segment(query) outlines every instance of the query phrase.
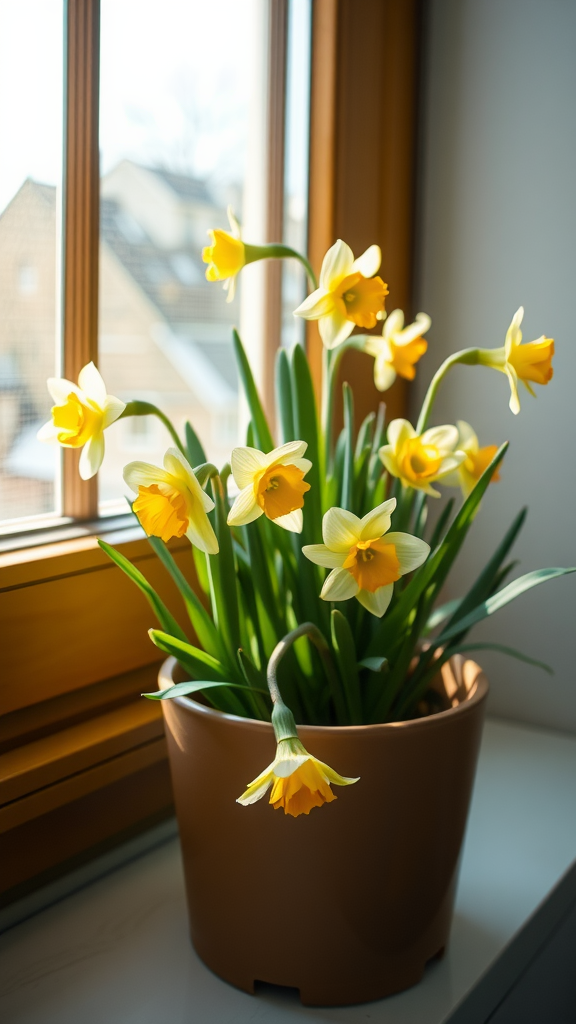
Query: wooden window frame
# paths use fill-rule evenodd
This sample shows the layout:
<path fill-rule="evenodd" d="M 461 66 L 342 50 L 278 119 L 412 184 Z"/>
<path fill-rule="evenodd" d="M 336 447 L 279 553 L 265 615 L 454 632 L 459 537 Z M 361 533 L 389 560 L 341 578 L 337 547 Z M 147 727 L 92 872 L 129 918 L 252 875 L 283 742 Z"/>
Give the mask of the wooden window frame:
<path fill-rule="evenodd" d="M 109 529 L 108 539 L 141 568 L 175 613 L 182 602 L 139 530 L 125 519 L 98 521 L 96 484 L 79 480 L 76 452 L 65 452 L 63 513 L 73 522 L 64 529 L 20 535 L 20 546 L 0 556 L 0 606 L 3 725 L 0 753 L 0 857 L 4 866 L 0 904 L 5 905 L 172 814 L 172 798 L 160 709 L 138 695 L 153 686 L 159 662 L 146 634 L 154 619 L 145 600 L 97 546 L 97 535 Z M 382 247 L 392 303 L 410 311 L 414 194 L 414 160 L 420 0 L 313 0 L 309 220 L 309 254 L 316 266 L 336 237 L 344 237 L 357 252 L 376 240 Z M 99 185 L 98 166 L 99 0 L 67 0 L 66 134 L 63 291 L 64 375 L 76 379 L 80 367 L 97 356 Z M 266 220 L 268 237 L 275 241 L 282 233 L 283 162 L 287 0 L 272 0 L 269 11 L 268 188 Z M 271 393 L 273 353 L 280 336 L 281 284 L 278 264 L 267 265 L 265 320 L 267 341 L 263 380 L 268 397 Z M 376 405 L 380 396 L 372 387 L 372 362 L 359 355 L 344 361 L 344 373 L 355 387 L 359 416 Z M 178 564 L 193 582 L 195 578 L 189 545 L 178 540 L 171 545 Z M 320 343 L 315 324 L 309 324 L 307 337 L 316 383 L 320 378 Z M 378 128 L 367 140 L 358 112 L 369 97 Z M 404 393 L 400 386 L 386 396 L 394 415 L 403 409 Z"/>

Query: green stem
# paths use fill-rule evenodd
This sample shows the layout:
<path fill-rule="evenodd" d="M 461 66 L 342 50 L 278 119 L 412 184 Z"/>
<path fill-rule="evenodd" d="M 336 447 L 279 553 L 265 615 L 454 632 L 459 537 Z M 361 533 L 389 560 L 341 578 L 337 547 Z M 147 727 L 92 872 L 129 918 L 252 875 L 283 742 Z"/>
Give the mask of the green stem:
<path fill-rule="evenodd" d="M 328 643 L 320 630 L 311 622 L 305 622 L 287 634 L 275 647 L 268 662 L 267 675 L 267 682 L 273 705 L 284 706 L 277 680 L 277 671 L 280 662 L 295 641 L 306 635 L 315 645 L 320 655 L 330 686 L 336 704 L 341 703 L 340 684 Z"/>
<path fill-rule="evenodd" d="M 452 367 L 459 363 L 469 365 L 477 365 L 481 360 L 481 350 L 473 348 L 469 348 L 455 353 L 446 359 L 433 377 L 424 400 L 416 428 L 416 433 L 419 435 L 423 433 L 427 427 L 438 389 L 442 381 Z"/>
<path fill-rule="evenodd" d="M 245 244 L 246 264 L 263 259 L 270 258 L 282 259 L 283 258 L 296 258 L 303 266 L 314 291 L 318 288 L 317 280 L 313 270 L 307 258 L 292 248 L 282 244 L 274 243 L 262 245 L 253 245 Z"/>
<path fill-rule="evenodd" d="M 180 452 L 186 457 L 186 451 L 176 431 L 171 422 L 165 414 L 153 404 L 146 402 L 136 400 L 128 402 L 119 419 L 134 416 L 155 415 L 166 427 Z"/>

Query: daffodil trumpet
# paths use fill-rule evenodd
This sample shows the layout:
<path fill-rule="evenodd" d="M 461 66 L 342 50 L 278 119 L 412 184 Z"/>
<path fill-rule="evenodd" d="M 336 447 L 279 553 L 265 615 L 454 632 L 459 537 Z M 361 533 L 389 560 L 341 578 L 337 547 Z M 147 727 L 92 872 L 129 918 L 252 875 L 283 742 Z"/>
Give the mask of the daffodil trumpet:
<path fill-rule="evenodd" d="M 271 787 L 270 804 L 276 809 L 283 809 L 285 814 L 296 817 L 302 814 L 309 814 L 312 809 L 336 800 L 330 785 L 347 786 L 356 783 L 360 778 L 344 777 L 309 753 L 301 742 L 292 712 L 283 701 L 277 682 L 277 669 L 282 658 L 294 642 L 306 635 L 317 647 L 325 665 L 335 676 L 335 669 L 331 662 L 329 647 L 321 632 L 313 623 L 307 622 L 298 627 L 285 636 L 274 649 L 268 663 L 267 682 L 273 705 L 271 718 L 277 745 L 276 755 L 272 763 L 248 785 L 247 789 L 236 801 L 245 807 L 260 800 Z"/>

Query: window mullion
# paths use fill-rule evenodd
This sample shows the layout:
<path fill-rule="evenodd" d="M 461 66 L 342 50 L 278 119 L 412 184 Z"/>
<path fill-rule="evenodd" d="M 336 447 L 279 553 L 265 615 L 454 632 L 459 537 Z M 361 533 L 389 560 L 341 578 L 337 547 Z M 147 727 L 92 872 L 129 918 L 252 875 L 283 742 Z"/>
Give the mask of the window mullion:
<path fill-rule="evenodd" d="M 99 186 L 98 116 L 99 112 L 99 50 L 100 0 L 68 0 L 66 8 L 66 28 L 65 147 L 62 310 L 63 330 L 63 376 L 76 382 L 80 368 L 92 360 L 97 363 L 98 323 Z M 96 517 L 98 512 L 97 478 L 83 482 L 78 475 L 79 450 L 64 449 L 62 510 L 64 515 L 84 519 Z"/>

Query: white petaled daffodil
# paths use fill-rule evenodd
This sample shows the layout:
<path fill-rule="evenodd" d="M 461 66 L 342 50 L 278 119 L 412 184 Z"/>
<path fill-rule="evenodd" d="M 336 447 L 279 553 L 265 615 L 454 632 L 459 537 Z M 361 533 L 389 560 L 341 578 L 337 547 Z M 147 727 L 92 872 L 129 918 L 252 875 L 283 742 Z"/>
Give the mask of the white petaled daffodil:
<path fill-rule="evenodd" d="M 370 336 L 365 339 L 364 350 L 375 358 L 374 371 L 374 379 L 377 389 L 383 392 L 390 388 L 398 375 L 407 380 L 413 380 L 416 374 L 415 365 L 427 350 L 428 344 L 422 337 L 431 327 L 431 318 L 426 313 L 418 313 L 414 323 L 404 327 L 404 315 L 401 309 L 396 309 L 386 317 L 381 336 Z"/>
<path fill-rule="evenodd" d="M 247 789 L 236 801 L 245 807 L 261 799 L 271 787 L 270 803 L 276 809 L 283 808 L 285 813 L 296 817 L 301 814 L 308 814 L 312 808 L 337 799 L 329 784 L 345 786 L 358 782 L 358 778 L 349 778 L 341 776 L 331 768 L 308 753 L 299 739 L 295 737 L 278 741 L 275 760 L 250 784 Z"/>
<path fill-rule="evenodd" d="M 322 341 L 326 348 L 333 349 L 348 338 L 355 326 L 371 330 L 383 314 L 385 297 L 388 293 L 388 287 L 376 274 L 381 264 L 381 250 L 376 244 L 371 246 L 356 260 L 349 246 L 339 239 L 329 250 L 324 258 L 321 270 L 319 288 L 309 295 L 293 314 L 309 320 L 317 320 Z"/>
<path fill-rule="evenodd" d="M 510 387 L 510 396 L 509 407 L 516 416 L 520 410 L 520 402 L 518 390 L 519 379 L 531 396 L 536 397 L 532 384 L 547 385 L 553 376 L 552 359 L 554 352 L 554 340 L 543 335 L 537 340 L 523 344 L 521 326 L 524 314 L 524 308 L 520 307 L 514 316 L 506 335 L 504 347 L 499 349 L 480 349 L 480 362 L 507 374 Z"/>
<path fill-rule="evenodd" d="M 132 507 L 147 535 L 159 537 L 166 542 L 172 538 L 186 535 L 193 545 L 208 554 L 216 554 L 220 548 L 207 514 L 214 508 L 214 502 L 202 489 L 190 465 L 178 449 L 170 447 L 164 457 L 164 469 L 144 462 L 135 461 L 125 467 L 123 473 L 125 482 L 137 495 Z"/>
<path fill-rule="evenodd" d="M 498 445 L 489 445 L 481 448 L 476 434 L 471 426 L 464 421 L 457 421 L 458 437 L 457 449 L 465 454 L 465 458 L 460 464 L 457 470 L 443 477 L 442 483 L 447 486 L 460 486 L 464 499 L 468 496 L 494 457 L 498 449 Z M 495 482 L 501 480 L 498 469 L 493 476 L 491 482 Z"/>
<path fill-rule="evenodd" d="M 231 206 L 228 206 L 227 213 L 231 231 L 227 232 L 221 229 L 212 229 L 208 231 L 212 244 L 202 249 L 202 260 L 209 265 L 206 270 L 206 279 L 211 282 L 218 281 L 224 281 L 224 289 L 228 292 L 226 302 L 230 302 L 234 299 L 236 276 L 246 263 L 246 248 L 240 237 L 240 229 L 239 224 L 233 213 Z"/>
<path fill-rule="evenodd" d="M 301 441 L 291 441 L 266 454 L 252 447 L 237 447 L 232 451 L 231 466 L 233 477 L 240 491 L 233 504 L 228 517 L 228 524 L 232 526 L 246 525 L 263 515 L 285 529 L 297 533 L 302 532 L 304 496 L 311 486 L 303 479 L 313 464 L 303 457 L 308 443 Z"/>
<path fill-rule="evenodd" d="M 384 502 L 361 519 L 349 511 L 336 507 L 329 509 L 323 518 L 322 531 L 324 543 L 304 546 L 302 550 L 307 558 L 318 565 L 332 569 L 325 581 L 320 596 L 327 601 L 342 601 L 354 597 L 372 614 L 381 618 L 387 609 L 393 594 L 394 583 L 403 575 L 415 569 L 425 561 L 430 551 L 429 545 L 420 539 L 402 532 L 390 532 L 391 516 L 396 506 L 396 498 Z"/>
<path fill-rule="evenodd" d="M 126 406 L 121 400 L 107 394 L 104 380 L 92 361 L 80 370 L 77 386 L 66 379 L 49 378 L 46 385 L 55 404 L 51 410 L 51 420 L 39 430 L 37 436 L 40 441 L 58 443 L 63 447 L 82 448 L 79 464 L 79 472 L 82 479 L 88 480 L 98 472 L 104 457 L 104 430 L 120 417 Z"/>
<path fill-rule="evenodd" d="M 387 432 L 388 443 L 379 449 L 379 456 L 388 472 L 393 476 L 400 479 L 404 486 L 423 491 L 432 497 L 439 497 L 440 493 L 432 487 L 433 482 L 440 480 L 457 469 L 466 457 L 464 452 L 457 450 L 459 435 L 457 426 L 447 425 L 431 428 L 418 435 L 410 423 L 404 419 L 397 419 L 390 422 Z"/>

